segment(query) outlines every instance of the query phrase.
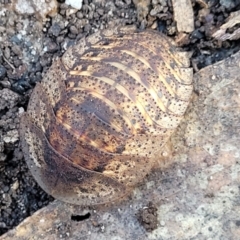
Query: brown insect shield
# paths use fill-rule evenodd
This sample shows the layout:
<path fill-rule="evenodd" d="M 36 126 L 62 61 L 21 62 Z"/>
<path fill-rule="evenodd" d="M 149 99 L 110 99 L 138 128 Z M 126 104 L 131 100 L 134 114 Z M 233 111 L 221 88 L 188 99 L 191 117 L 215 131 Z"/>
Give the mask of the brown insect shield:
<path fill-rule="evenodd" d="M 148 30 L 138 32 L 131 27 L 124 27 L 112 30 L 103 30 L 83 39 L 76 45 L 67 50 L 62 58 L 55 61 L 40 84 L 36 86 L 31 96 L 27 112 L 21 118 L 20 131 L 21 143 L 26 161 L 35 179 L 44 190 L 60 200 L 79 205 L 89 205 L 112 201 L 122 196 L 149 173 L 159 152 L 181 120 L 189 102 L 192 91 L 192 71 L 188 66 L 180 51 L 170 39 L 156 31 Z"/>

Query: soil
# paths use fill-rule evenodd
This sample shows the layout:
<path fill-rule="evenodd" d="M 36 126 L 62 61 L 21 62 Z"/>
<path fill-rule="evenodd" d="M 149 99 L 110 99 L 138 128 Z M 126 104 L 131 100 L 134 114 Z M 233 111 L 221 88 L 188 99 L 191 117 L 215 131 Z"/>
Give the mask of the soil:
<path fill-rule="evenodd" d="M 149 202 L 148 206 L 139 210 L 137 214 L 137 218 L 140 223 L 145 229 L 146 231 L 150 232 L 157 228 L 158 224 L 158 220 L 157 209 L 152 202 Z M 162 225 L 162 222 L 161 223 Z"/>
<path fill-rule="evenodd" d="M 68 6 L 59 0 L 57 15 L 53 17 L 47 16 L 45 23 L 36 15 L 19 15 L 10 8 L 5 8 L 11 2 L 7 0 L 0 0 L 0 129 L 0 192 L 1 196 L 0 203 L 0 235 L 16 226 L 27 217 L 54 199 L 45 193 L 33 179 L 25 163 L 19 142 L 18 128 L 19 120 L 19 114 L 25 110 L 32 90 L 37 82 L 41 81 L 43 75 L 47 70 L 55 57 L 62 55 L 68 47 L 81 38 L 101 29 L 118 24 L 137 24 L 140 28 L 143 24 L 138 21 L 138 14 L 132 0 L 110 0 L 106 1 L 92 0 L 84 0 L 82 9 L 70 14 Z M 211 37 L 213 32 L 218 30 L 232 12 L 240 9 L 240 0 L 205 0 L 210 6 L 209 10 L 205 9 L 199 0 L 191 0 L 194 11 L 195 30 L 178 43 L 185 49 L 192 52 L 191 63 L 195 71 L 226 58 L 240 49 L 239 40 L 232 41 L 218 42 Z M 146 20 L 147 27 L 153 27 L 173 38 L 179 39 L 173 15 L 171 0 L 152 0 Z M 153 205 L 139 212 L 139 218 L 143 225 L 147 225 L 145 219 L 153 219 L 151 223 L 147 223 L 152 227 L 146 229 L 153 230 L 156 222 L 156 216 Z"/>

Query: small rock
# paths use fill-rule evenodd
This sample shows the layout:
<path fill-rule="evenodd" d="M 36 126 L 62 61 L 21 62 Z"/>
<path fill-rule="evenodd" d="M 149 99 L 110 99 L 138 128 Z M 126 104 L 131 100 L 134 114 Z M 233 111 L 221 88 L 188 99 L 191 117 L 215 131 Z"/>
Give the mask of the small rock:
<path fill-rule="evenodd" d="M 167 5 L 167 0 L 159 0 L 161 6 L 166 7 Z"/>
<path fill-rule="evenodd" d="M 18 13 L 23 14 L 32 14 L 34 13 L 34 9 L 30 1 L 24 0 L 17 0 L 19 1 L 14 1 L 15 3 L 14 2 L 15 6 L 15 9 Z"/>
<path fill-rule="evenodd" d="M 0 65 L 0 80 L 4 79 L 4 78 L 6 75 L 6 68 L 4 66 Z"/>
<path fill-rule="evenodd" d="M 58 23 L 54 23 L 50 28 L 48 32 L 51 34 L 56 37 L 59 36 L 60 32 L 61 32 L 61 28 L 59 24 Z"/>
<path fill-rule="evenodd" d="M 196 29 L 195 32 L 194 30 L 191 36 L 191 38 L 196 39 L 202 39 L 203 38 L 203 34 L 198 30 L 200 29 Z"/>
<path fill-rule="evenodd" d="M 227 9 L 231 9 L 235 7 L 235 3 L 234 2 L 236 1 L 232 0 L 220 0 L 220 4 L 227 8 Z"/>
<path fill-rule="evenodd" d="M 91 25 L 90 24 L 86 24 L 84 27 L 84 31 L 86 32 L 90 32 L 91 28 Z"/>
<path fill-rule="evenodd" d="M 7 80 L 2 80 L 4 81 L 0 81 L 0 85 L 5 88 L 10 88 L 11 87 L 11 83 Z"/>
<path fill-rule="evenodd" d="M 4 144 L 1 138 L 0 141 L 0 152 L 1 154 L 4 150 Z M 0 133 L 2 136 L 2 130 Z"/>
<path fill-rule="evenodd" d="M 13 184 L 12 183 L 11 189 L 15 191 L 19 188 L 19 183 L 17 179 Z"/>
<path fill-rule="evenodd" d="M 62 36 L 58 36 L 56 40 L 58 44 L 59 43 L 60 43 L 64 41 L 64 37 Z"/>
<path fill-rule="evenodd" d="M 5 185 L 3 189 L 3 192 L 7 193 L 9 190 L 10 189 L 8 185 Z"/>
<path fill-rule="evenodd" d="M 72 27 L 71 25 L 69 29 L 71 33 L 77 35 L 78 34 L 78 30 L 73 24 Z"/>
<path fill-rule="evenodd" d="M 44 39 L 44 50 L 43 48 L 44 52 L 51 53 L 53 53 L 57 51 L 58 50 L 58 46 L 56 42 L 54 41 L 53 40 L 53 39 L 47 37 L 47 38 Z"/>
<path fill-rule="evenodd" d="M 54 16 L 57 12 L 57 1 L 55 0 L 42 1 L 36 0 L 13 0 L 13 4 L 15 11 L 16 11 L 20 14 L 32 15 L 33 14 L 39 15 L 41 18 L 45 19 L 47 15 L 49 15 Z"/>
<path fill-rule="evenodd" d="M 162 12 L 163 8 L 163 6 L 159 5 L 157 5 L 154 7 L 155 8 L 151 10 L 150 13 L 151 16 L 156 16 L 158 13 Z"/>
<path fill-rule="evenodd" d="M 50 53 L 54 53 L 58 51 L 58 46 L 55 42 L 51 41 L 49 42 L 48 43 L 46 47 L 46 52 Z"/>
<path fill-rule="evenodd" d="M 104 9 L 100 8 L 99 9 L 98 7 L 97 12 L 101 17 L 104 13 Z"/>
<path fill-rule="evenodd" d="M 170 35 L 174 35 L 176 33 L 177 29 L 175 25 L 171 25 L 167 27 L 167 33 Z"/>
<path fill-rule="evenodd" d="M 15 57 L 13 60 L 14 67 L 17 68 L 21 65 L 21 61 L 17 58 Z"/>
<path fill-rule="evenodd" d="M 43 54 L 45 55 L 41 56 L 40 61 L 40 63 L 43 68 L 47 66 L 50 66 L 51 65 L 51 61 L 52 61 L 49 55 L 47 54 Z"/>
<path fill-rule="evenodd" d="M 123 7 L 124 5 L 123 1 L 119 0 L 116 0 L 115 3 L 116 6 L 119 7 Z"/>
<path fill-rule="evenodd" d="M 6 224 L 4 222 L 0 222 L 0 228 L 5 229 L 3 228 L 7 228 Z"/>
<path fill-rule="evenodd" d="M 150 232 L 157 228 L 158 223 L 157 219 L 158 217 L 157 210 L 156 206 L 152 203 L 149 203 L 148 207 L 144 208 L 139 210 L 137 214 L 137 218 L 140 223 L 146 230 L 146 231 Z"/>
<path fill-rule="evenodd" d="M 73 8 L 69 8 L 65 11 L 67 18 L 71 15 L 76 13 L 78 10 L 78 9 Z"/>
<path fill-rule="evenodd" d="M 19 93 L 22 94 L 31 87 L 27 80 L 28 79 L 22 78 L 20 78 L 17 82 L 13 83 L 11 89 L 15 90 L 14 91 Z"/>
<path fill-rule="evenodd" d="M 198 13 L 198 17 L 201 22 L 205 22 L 205 18 L 210 14 L 210 9 L 206 8 L 202 8 L 204 9 L 200 9 Z"/>
<path fill-rule="evenodd" d="M 7 108 L 5 107 L 10 108 L 14 107 L 17 103 L 19 99 L 19 95 L 16 93 L 10 90 L 10 89 L 5 88 L 1 90 L 0 91 L 0 110 Z"/>
<path fill-rule="evenodd" d="M 0 152 L 0 163 L 5 161 L 7 157 L 7 155 L 5 155 L 5 154 Z"/>
<path fill-rule="evenodd" d="M 9 143 L 12 144 L 16 143 L 19 139 L 19 135 L 17 130 L 11 130 L 7 132 L 7 136 L 6 134 L 3 138 L 4 143 L 9 144 Z"/>
<path fill-rule="evenodd" d="M 163 226 L 165 226 L 165 222 L 164 221 L 160 221 L 160 225 Z"/>
<path fill-rule="evenodd" d="M 18 110 L 19 115 L 20 115 L 25 112 L 23 107 L 20 107 Z"/>
<path fill-rule="evenodd" d="M 77 12 L 76 14 L 77 18 L 82 19 L 84 17 L 82 12 Z"/>
<path fill-rule="evenodd" d="M 2 193 L 2 197 L 1 199 L 3 204 L 2 205 L 2 209 L 4 205 L 5 210 L 6 209 L 11 205 L 12 201 L 12 199 L 9 193 L 4 193 L 3 195 Z M 7 211 L 5 211 L 6 216 L 5 214 L 4 217 L 7 218 L 9 217 Z M 11 209 L 9 209 L 10 215 L 11 213 Z"/>
<path fill-rule="evenodd" d="M 182 32 L 180 32 L 177 37 L 176 39 L 176 43 L 180 46 L 184 46 L 188 44 L 189 44 L 190 40 L 189 38 L 189 34 Z"/>
<path fill-rule="evenodd" d="M 14 54 L 18 56 L 21 56 L 22 52 L 22 51 L 19 46 L 15 45 L 13 45 L 11 49 Z"/>
<path fill-rule="evenodd" d="M 76 39 L 76 37 L 77 35 L 70 33 L 68 34 L 68 38 L 72 39 Z"/>
<path fill-rule="evenodd" d="M 6 59 L 10 59 L 10 55 L 11 56 L 9 47 L 6 47 L 4 50 L 4 55 Z"/>
<path fill-rule="evenodd" d="M 65 3 L 66 4 L 72 6 L 72 7 L 78 9 L 79 11 L 82 7 L 82 2 L 84 1 L 80 0 L 66 0 Z"/>
<path fill-rule="evenodd" d="M 157 21 L 156 21 L 154 22 L 153 23 L 151 26 L 151 29 L 157 29 L 158 25 Z"/>

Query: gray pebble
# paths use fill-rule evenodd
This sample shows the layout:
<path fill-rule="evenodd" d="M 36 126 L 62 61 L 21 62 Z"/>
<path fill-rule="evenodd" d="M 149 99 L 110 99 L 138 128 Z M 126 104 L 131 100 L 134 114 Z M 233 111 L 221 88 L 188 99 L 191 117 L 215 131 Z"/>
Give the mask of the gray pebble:
<path fill-rule="evenodd" d="M 3 81 L 0 81 L 0 84 L 2 87 L 4 87 L 4 88 L 10 88 L 11 87 L 11 83 L 8 80 L 5 80 L 6 78 Z M 0 161 L 2 161 L 0 160 Z M 1 159 L 1 158 L 0 158 Z"/>
<path fill-rule="evenodd" d="M 124 5 L 123 1 L 119 0 L 116 0 L 115 3 L 116 6 L 119 7 L 123 7 Z"/>
<path fill-rule="evenodd" d="M 13 45 L 11 49 L 14 54 L 18 56 L 21 56 L 22 52 L 21 48 L 17 45 Z"/>
<path fill-rule="evenodd" d="M 3 189 L 3 190 L 6 194 L 9 190 L 10 189 L 9 186 L 5 185 Z"/>
<path fill-rule="evenodd" d="M 52 35 L 57 37 L 60 33 L 62 29 L 61 28 L 59 24 L 58 23 L 54 23 L 50 28 L 49 31 L 50 35 L 51 33 Z"/>
<path fill-rule="evenodd" d="M 60 43 L 64 41 L 64 36 L 58 36 L 56 40 L 58 44 L 59 43 Z"/>
<path fill-rule="evenodd" d="M 84 17 L 82 11 L 81 13 L 80 11 L 76 13 L 77 18 L 82 19 Z"/>
<path fill-rule="evenodd" d="M 6 68 L 4 66 L 0 65 L 0 80 L 1 80 L 5 77 L 6 73 Z"/>
<path fill-rule="evenodd" d="M 159 0 L 160 5 L 164 7 L 168 6 L 167 5 L 167 0 Z"/>
<path fill-rule="evenodd" d="M 156 5 L 154 8 L 154 9 L 151 10 L 150 13 L 151 16 L 155 16 L 159 13 L 163 11 L 164 7 L 160 5 Z"/>
<path fill-rule="evenodd" d="M 41 56 L 40 61 L 40 63 L 42 67 L 49 66 L 51 63 L 51 59 L 48 55 L 44 54 L 46 55 Z"/>
<path fill-rule="evenodd" d="M 20 60 L 16 57 L 14 57 L 13 62 L 14 66 L 17 68 L 22 64 Z"/>
<path fill-rule="evenodd" d="M 69 33 L 68 36 L 70 39 L 75 39 L 77 35 L 75 34 Z"/>
<path fill-rule="evenodd" d="M 5 229 L 3 228 L 7 228 L 6 224 L 5 223 L 1 221 L 0 224 L 0 228 Z"/>
<path fill-rule="evenodd" d="M 197 30 L 194 30 L 191 36 L 193 39 L 202 39 L 203 38 L 203 34 L 198 30 L 200 29 L 195 29 Z"/>
<path fill-rule="evenodd" d="M 235 5 L 234 1 L 235 2 L 234 0 L 220 0 L 220 4 L 227 8 L 228 9 L 230 9 L 234 7 Z"/>
<path fill-rule="evenodd" d="M 4 55 L 6 59 L 10 59 L 10 51 L 9 47 L 6 47 L 4 50 Z"/>
<path fill-rule="evenodd" d="M 84 31 L 88 33 L 88 31 L 89 33 L 91 29 L 91 25 L 90 24 L 86 24 L 84 27 Z"/>
<path fill-rule="evenodd" d="M 72 25 L 72 27 L 71 25 L 69 29 L 71 34 L 73 34 L 77 35 L 78 33 L 78 28 L 77 30 L 76 26 Z"/>
<path fill-rule="evenodd" d="M 58 46 L 55 42 L 51 41 L 49 41 L 46 46 L 47 48 L 46 52 L 50 53 L 54 53 L 57 52 L 58 48 Z"/>
<path fill-rule="evenodd" d="M 100 8 L 99 9 L 98 7 L 97 12 L 101 17 L 104 13 L 104 9 Z"/>
<path fill-rule="evenodd" d="M 90 20 L 93 19 L 94 15 L 94 12 L 92 11 L 90 11 L 88 15 L 88 19 Z"/>

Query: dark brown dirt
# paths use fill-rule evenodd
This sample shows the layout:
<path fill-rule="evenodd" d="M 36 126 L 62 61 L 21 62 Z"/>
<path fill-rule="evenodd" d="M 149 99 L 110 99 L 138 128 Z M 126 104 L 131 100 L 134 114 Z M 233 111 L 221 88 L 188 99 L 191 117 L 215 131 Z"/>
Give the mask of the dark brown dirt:
<path fill-rule="evenodd" d="M 149 202 L 148 206 L 139 210 L 137 214 L 137 218 L 140 223 L 145 229 L 146 231 L 150 232 L 157 228 L 158 224 L 158 220 L 157 209 L 153 204 L 152 202 Z"/>
<path fill-rule="evenodd" d="M 91 0 L 84 0 L 82 9 L 71 15 L 68 15 L 68 6 L 59 2 L 58 14 L 54 17 L 48 17 L 42 29 L 42 21 L 34 16 L 18 15 L 10 9 L 5 11 L 0 17 L 0 196 L 0 235 L 17 225 L 28 216 L 49 203 L 54 199 L 41 190 L 30 174 L 23 158 L 18 135 L 19 114 L 26 108 L 29 97 L 33 88 L 52 63 L 53 58 L 62 55 L 69 46 L 79 39 L 107 26 L 119 24 L 130 24 L 137 23 L 137 15 L 135 7 L 131 0 L 111 0 L 107 1 Z M 239 41 L 228 41 L 221 43 L 215 40 L 211 36 L 226 20 L 230 13 L 240 9 L 240 0 L 205 0 L 211 6 L 208 12 L 197 0 L 192 0 L 195 15 L 195 30 L 181 41 L 182 48 L 193 52 L 191 61 L 195 71 L 225 58 L 239 50 L 240 46 Z M 175 22 L 173 20 L 173 14 L 171 0 L 152 0 L 147 18 L 148 27 L 155 23 L 157 29 L 173 38 L 178 39 Z M 144 227 L 146 217 L 151 215 L 152 221 L 148 229 L 152 230 L 156 222 L 154 209 L 151 213 L 147 210 L 139 214 Z M 11 1 L 0 0 L 0 8 L 5 7 Z"/>

